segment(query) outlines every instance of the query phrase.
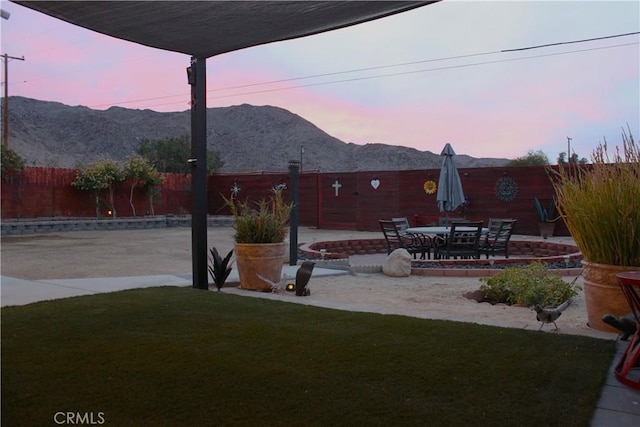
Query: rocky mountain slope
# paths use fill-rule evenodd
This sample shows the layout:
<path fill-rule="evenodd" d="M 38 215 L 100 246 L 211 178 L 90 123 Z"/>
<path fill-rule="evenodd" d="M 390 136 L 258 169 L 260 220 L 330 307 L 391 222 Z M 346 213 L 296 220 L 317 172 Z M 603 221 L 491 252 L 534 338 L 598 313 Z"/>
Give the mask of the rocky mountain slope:
<path fill-rule="evenodd" d="M 337 171 L 396 170 L 439 168 L 443 159 L 438 153 L 382 144 L 359 145 L 338 140 L 301 117 L 284 109 L 270 106 L 244 105 L 207 109 L 207 136 L 209 149 L 220 152 L 224 165 L 220 172 L 284 171 L 289 159 L 300 160 L 300 147 L 304 145 L 303 170 Z M 31 165 L 61 167 L 74 167 L 105 158 L 120 160 L 133 153 L 143 139 L 153 140 L 190 134 L 190 111 L 164 113 L 115 107 L 104 110 L 94 110 L 81 106 L 69 106 L 59 103 L 14 96 L 10 97 L 9 144 Z M 461 155 L 457 157 L 458 167 L 483 167 L 504 165 L 509 159 L 477 158 Z"/>

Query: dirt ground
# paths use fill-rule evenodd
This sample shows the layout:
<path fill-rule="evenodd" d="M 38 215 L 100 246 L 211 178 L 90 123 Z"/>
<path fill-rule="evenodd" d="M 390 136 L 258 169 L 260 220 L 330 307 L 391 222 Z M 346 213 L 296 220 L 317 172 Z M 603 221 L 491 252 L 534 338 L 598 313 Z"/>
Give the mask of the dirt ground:
<path fill-rule="evenodd" d="M 167 228 L 165 229 L 109 231 L 89 231 L 19 236 L 2 236 L 0 250 L 0 269 L 1 275 L 30 280 L 137 276 L 190 273 L 192 268 L 191 251 L 191 230 L 187 228 Z M 509 327 L 537 330 L 540 325 L 533 310 L 525 307 L 494 306 L 467 299 L 464 294 L 477 290 L 482 282 L 477 278 L 411 276 L 406 278 L 393 278 L 380 274 L 360 274 L 339 276 L 313 277 L 308 286 L 312 295 L 303 298 L 284 292 L 276 294 L 263 294 L 226 287 L 224 292 L 230 292 L 355 311 L 368 311 L 386 314 L 398 314 L 424 318 L 458 320 Z M 543 331 L 594 336 L 605 338 L 615 338 L 616 334 L 602 333 L 588 327 L 583 296 L 581 292 L 557 321 L 559 330 L 555 332 L 553 324 L 543 325 Z M 318 241 L 380 237 L 380 233 L 368 232 L 320 230 L 302 227 L 299 231 L 298 243 Z M 215 246 L 222 254 L 233 248 L 233 230 L 228 227 L 208 228 L 208 248 Z M 582 284 L 581 276 L 576 283 Z M 564 277 L 568 282 L 573 277 Z"/>

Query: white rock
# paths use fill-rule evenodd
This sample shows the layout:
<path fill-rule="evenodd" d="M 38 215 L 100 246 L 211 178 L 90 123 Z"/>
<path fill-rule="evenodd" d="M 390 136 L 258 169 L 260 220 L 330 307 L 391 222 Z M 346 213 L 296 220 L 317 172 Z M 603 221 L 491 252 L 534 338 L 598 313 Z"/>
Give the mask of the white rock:
<path fill-rule="evenodd" d="M 411 273 L 411 260 L 412 258 L 408 251 L 404 249 L 396 249 L 388 256 L 383 264 L 382 270 L 385 275 L 393 277 L 408 277 Z"/>

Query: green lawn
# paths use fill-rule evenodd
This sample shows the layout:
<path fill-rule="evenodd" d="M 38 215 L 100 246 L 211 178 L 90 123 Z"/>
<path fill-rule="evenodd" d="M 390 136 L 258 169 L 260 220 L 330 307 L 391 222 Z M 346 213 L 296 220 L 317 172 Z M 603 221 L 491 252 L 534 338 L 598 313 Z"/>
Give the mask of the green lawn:
<path fill-rule="evenodd" d="M 2 426 L 50 426 L 57 411 L 102 414 L 106 425 L 123 426 L 304 426 L 308 425 L 327 426 L 588 426 L 615 351 L 614 341 L 390 315 L 355 313 L 184 288 L 153 288 L 67 299 L 2 309 Z"/>

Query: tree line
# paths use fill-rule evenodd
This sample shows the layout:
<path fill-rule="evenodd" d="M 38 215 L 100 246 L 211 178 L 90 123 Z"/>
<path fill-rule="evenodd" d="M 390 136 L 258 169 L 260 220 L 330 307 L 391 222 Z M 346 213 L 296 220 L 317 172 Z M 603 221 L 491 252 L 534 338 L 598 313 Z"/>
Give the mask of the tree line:
<path fill-rule="evenodd" d="M 526 155 L 514 159 L 507 163 L 507 166 L 550 166 L 550 161 L 546 154 L 541 150 L 534 151 L 530 150 Z M 581 164 L 579 165 L 587 164 L 588 160 L 584 157 L 580 158 L 577 153 L 573 153 L 567 163 L 566 152 L 560 152 L 556 162 L 559 166 L 570 164 L 574 165 Z"/>

